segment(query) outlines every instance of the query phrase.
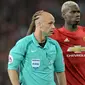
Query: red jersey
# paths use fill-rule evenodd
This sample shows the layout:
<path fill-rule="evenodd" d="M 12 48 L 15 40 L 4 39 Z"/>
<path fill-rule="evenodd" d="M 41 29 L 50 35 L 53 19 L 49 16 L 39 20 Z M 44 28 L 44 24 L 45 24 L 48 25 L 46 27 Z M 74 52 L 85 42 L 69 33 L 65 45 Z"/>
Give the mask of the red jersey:
<path fill-rule="evenodd" d="M 67 85 L 85 85 L 85 27 L 79 26 L 78 25 L 78 30 L 74 31 L 75 32 L 70 32 L 70 31 L 63 27 L 59 29 L 55 29 L 54 32 L 54 34 L 50 37 L 58 41 L 63 51 L 63 52 L 65 63 L 66 69 L 65 67 L 66 71 L 65 71 L 66 73 Z"/>

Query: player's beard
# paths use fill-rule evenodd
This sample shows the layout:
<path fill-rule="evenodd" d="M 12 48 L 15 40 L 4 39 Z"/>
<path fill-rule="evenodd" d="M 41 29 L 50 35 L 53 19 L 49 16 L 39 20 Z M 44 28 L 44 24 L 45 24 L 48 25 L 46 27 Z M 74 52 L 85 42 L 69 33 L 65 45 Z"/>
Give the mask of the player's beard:
<path fill-rule="evenodd" d="M 74 25 L 79 25 L 80 23 L 80 21 L 75 21 Z"/>

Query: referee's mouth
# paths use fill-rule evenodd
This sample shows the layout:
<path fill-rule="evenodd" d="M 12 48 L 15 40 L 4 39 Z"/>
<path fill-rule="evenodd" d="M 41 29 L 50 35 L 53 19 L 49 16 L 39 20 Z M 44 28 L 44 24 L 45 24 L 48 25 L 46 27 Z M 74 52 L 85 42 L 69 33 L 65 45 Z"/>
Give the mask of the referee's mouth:
<path fill-rule="evenodd" d="M 50 31 L 51 34 L 54 34 L 54 31 Z"/>

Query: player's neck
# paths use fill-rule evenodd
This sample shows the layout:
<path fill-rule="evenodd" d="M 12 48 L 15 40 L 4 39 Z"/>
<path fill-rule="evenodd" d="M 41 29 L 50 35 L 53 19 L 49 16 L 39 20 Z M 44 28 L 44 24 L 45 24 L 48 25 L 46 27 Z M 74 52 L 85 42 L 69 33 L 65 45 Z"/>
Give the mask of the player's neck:
<path fill-rule="evenodd" d="M 39 43 L 41 43 L 45 42 L 46 38 L 43 36 L 41 35 L 43 34 L 37 31 L 35 31 L 34 34 L 35 37 Z"/>
<path fill-rule="evenodd" d="M 70 31 L 72 32 L 77 30 L 77 25 L 68 25 L 66 22 L 65 24 L 65 28 Z"/>

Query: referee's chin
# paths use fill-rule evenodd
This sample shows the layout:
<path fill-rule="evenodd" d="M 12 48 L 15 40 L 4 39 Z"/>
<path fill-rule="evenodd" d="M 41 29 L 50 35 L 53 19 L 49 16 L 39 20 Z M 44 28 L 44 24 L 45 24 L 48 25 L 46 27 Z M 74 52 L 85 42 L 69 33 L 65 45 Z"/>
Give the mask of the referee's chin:
<path fill-rule="evenodd" d="M 48 36 L 49 37 L 53 35 L 54 33 L 55 32 L 51 32 Z"/>

